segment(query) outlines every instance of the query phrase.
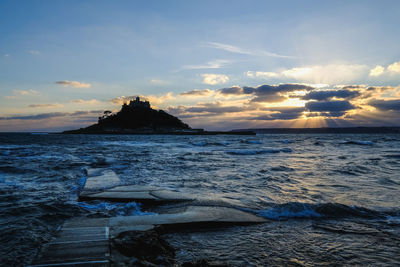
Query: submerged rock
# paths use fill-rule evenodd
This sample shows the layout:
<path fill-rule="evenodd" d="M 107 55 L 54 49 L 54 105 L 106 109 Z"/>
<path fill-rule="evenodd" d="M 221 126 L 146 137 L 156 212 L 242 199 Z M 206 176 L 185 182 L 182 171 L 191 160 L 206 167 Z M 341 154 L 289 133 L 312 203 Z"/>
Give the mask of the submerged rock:
<path fill-rule="evenodd" d="M 148 231 L 129 231 L 120 233 L 117 237 L 112 240 L 112 246 L 116 249 L 123 255 L 131 258 L 130 263 L 135 266 L 158 266 L 162 265 L 167 266 L 172 266 L 176 265 L 175 256 L 175 250 L 168 242 L 163 239 L 158 231 L 153 229 Z"/>

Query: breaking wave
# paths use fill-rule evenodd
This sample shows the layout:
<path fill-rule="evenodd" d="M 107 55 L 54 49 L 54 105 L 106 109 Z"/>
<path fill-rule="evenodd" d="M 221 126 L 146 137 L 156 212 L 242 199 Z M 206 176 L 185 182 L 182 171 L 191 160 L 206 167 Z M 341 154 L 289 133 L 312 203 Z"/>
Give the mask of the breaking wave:
<path fill-rule="evenodd" d="M 273 220 L 285 220 L 293 218 L 331 218 L 356 217 L 369 219 L 380 218 L 394 218 L 398 215 L 398 211 L 393 211 L 381 212 L 361 207 L 349 206 L 343 204 L 335 203 L 314 204 L 293 202 L 277 205 L 276 205 L 268 209 L 262 210 L 249 210 L 252 212 L 262 217 Z"/>
<path fill-rule="evenodd" d="M 370 141 L 366 141 L 354 140 L 350 140 L 352 141 L 348 141 L 344 142 L 344 144 L 353 145 L 359 145 L 370 146 L 375 144 L 374 142 Z"/>

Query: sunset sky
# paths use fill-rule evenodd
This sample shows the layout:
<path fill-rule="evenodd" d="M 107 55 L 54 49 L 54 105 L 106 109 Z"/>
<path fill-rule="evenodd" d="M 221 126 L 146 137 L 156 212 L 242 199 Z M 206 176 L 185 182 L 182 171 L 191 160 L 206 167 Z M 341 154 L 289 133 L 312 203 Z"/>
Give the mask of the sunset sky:
<path fill-rule="evenodd" d="M 14 1 L 0 0 L 0 131 L 56 131 L 84 127 L 94 123 L 104 110 L 118 111 L 123 102 L 137 96 L 149 100 L 154 108 L 161 109 L 177 116 L 192 127 L 213 130 L 228 130 L 238 128 L 371 126 L 400 126 L 400 1 L 205 1 Z"/>

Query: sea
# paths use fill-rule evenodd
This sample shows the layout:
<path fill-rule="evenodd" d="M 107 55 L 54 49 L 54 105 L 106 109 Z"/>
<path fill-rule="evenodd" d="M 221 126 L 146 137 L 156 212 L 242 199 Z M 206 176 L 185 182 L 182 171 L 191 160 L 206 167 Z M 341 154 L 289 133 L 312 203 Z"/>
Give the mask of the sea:
<path fill-rule="evenodd" d="M 0 138 L 0 266 L 24 266 L 30 264 L 40 249 L 53 238 L 66 220 L 77 217 L 146 216 L 150 214 L 168 212 L 169 207 L 144 207 L 141 203 L 79 202 L 78 195 L 86 180 L 86 169 L 101 168 L 113 170 L 120 178 L 123 184 L 151 185 L 191 194 L 199 199 L 198 204 L 233 207 L 266 218 L 268 222 L 255 225 L 227 226 L 209 229 L 197 229 L 165 234 L 165 239 L 175 248 L 177 261 L 181 263 L 201 259 L 239 266 L 400 266 L 400 134 L 259 134 L 252 136 L 218 135 L 214 136 L 140 135 L 75 135 L 20 133 L 1 133 Z"/>

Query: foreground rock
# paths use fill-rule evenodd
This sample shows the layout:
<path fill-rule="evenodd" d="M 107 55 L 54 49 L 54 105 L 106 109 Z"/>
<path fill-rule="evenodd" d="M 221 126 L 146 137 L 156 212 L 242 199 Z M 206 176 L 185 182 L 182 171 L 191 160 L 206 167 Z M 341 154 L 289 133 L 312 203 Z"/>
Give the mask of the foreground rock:
<path fill-rule="evenodd" d="M 234 208 L 210 206 L 185 206 L 180 212 L 169 214 L 163 214 L 140 216 L 136 216 L 116 217 L 110 218 L 110 229 L 112 236 L 115 236 L 122 232 L 134 230 L 138 226 L 144 226 L 153 227 L 161 225 L 168 231 L 174 231 L 193 228 L 197 229 L 202 228 L 227 226 L 230 225 L 242 225 L 267 222 L 264 218 Z"/>
<path fill-rule="evenodd" d="M 175 250 L 162 236 L 162 227 L 147 231 L 134 231 L 122 232 L 111 241 L 112 252 L 113 250 L 111 262 L 115 263 L 119 266 L 171 266 L 194 267 L 226 267 L 226 264 L 214 262 L 210 262 L 204 259 L 190 262 L 186 262 L 181 265 L 179 265 L 175 259 Z"/>
<path fill-rule="evenodd" d="M 55 239 L 44 249 L 42 254 L 34 261 L 33 266 L 63 266 L 67 265 L 84 266 L 108 266 L 112 263 L 117 266 L 155 266 L 164 265 L 169 266 L 174 265 L 174 253 L 169 244 L 161 239 L 158 226 L 162 225 L 162 233 L 193 229 L 205 229 L 209 227 L 222 227 L 232 225 L 242 225 L 267 222 L 266 220 L 250 213 L 227 207 L 187 206 L 180 211 L 172 214 L 164 214 L 137 216 L 102 218 L 93 219 L 87 218 L 80 218 L 67 221 Z M 219 266 L 211 264 L 207 265 L 203 262 L 195 262 L 185 266 Z M 110 250 L 111 239 L 115 239 L 113 245 Z"/>
<path fill-rule="evenodd" d="M 117 261 L 120 263 L 140 265 L 148 265 L 148 263 L 158 266 L 162 265 L 169 266 L 176 264 L 175 257 L 175 250 L 168 242 L 163 239 L 159 232 L 155 230 L 143 231 L 136 231 L 122 232 L 112 240 L 112 247 L 127 258 L 115 256 L 113 257 L 113 261 Z"/>
<path fill-rule="evenodd" d="M 88 177 L 79 197 L 80 200 L 105 200 L 112 201 L 135 202 L 139 202 L 149 204 L 162 204 L 164 203 L 190 201 L 194 198 L 189 195 L 156 187 L 137 185 L 121 185 L 121 181 L 117 175 L 112 170 L 102 169 L 88 169 L 87 171 Z"/>

